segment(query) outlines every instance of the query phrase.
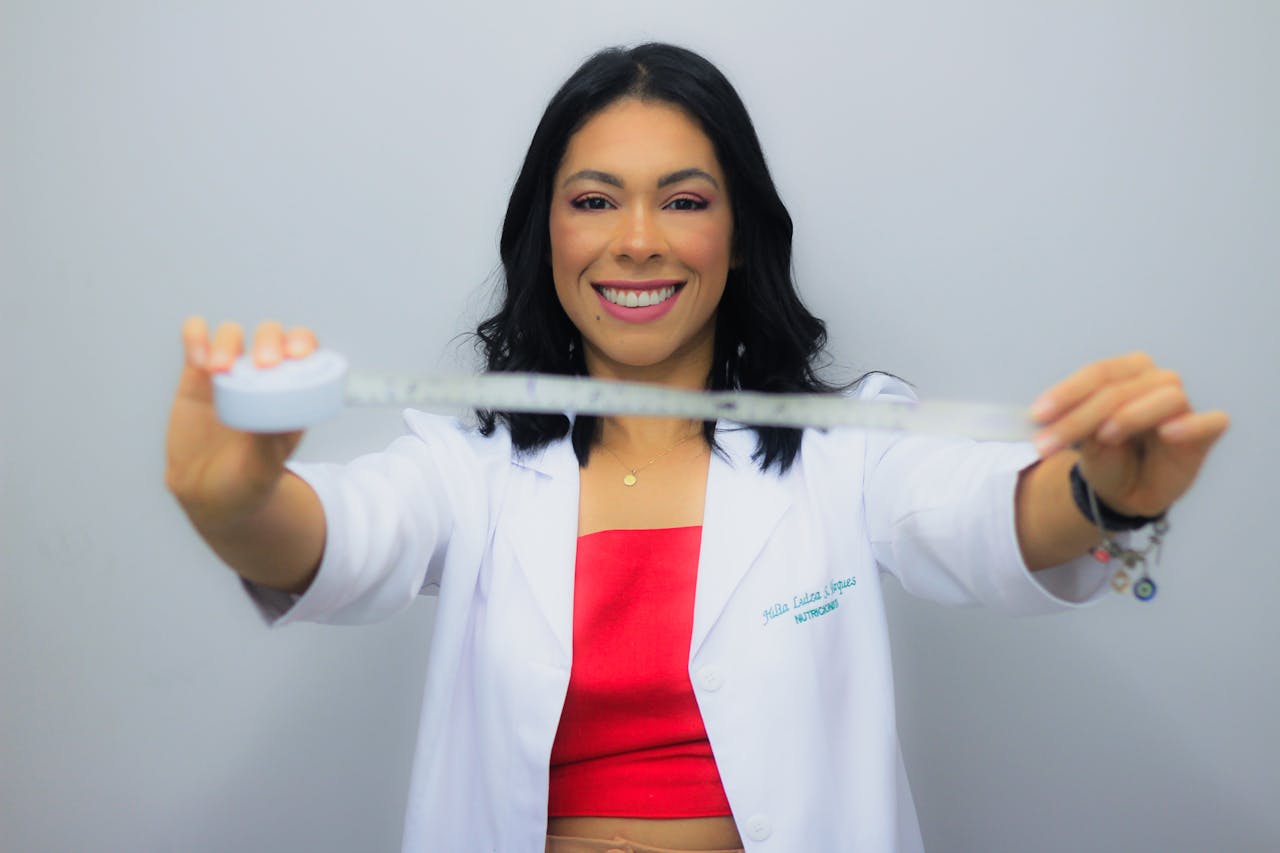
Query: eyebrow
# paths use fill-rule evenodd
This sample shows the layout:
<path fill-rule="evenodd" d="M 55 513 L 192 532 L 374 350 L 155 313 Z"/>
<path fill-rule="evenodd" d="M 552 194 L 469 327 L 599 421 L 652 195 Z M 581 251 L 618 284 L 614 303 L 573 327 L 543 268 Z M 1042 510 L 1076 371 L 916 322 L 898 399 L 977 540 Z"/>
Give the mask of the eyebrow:
<path fill-rule="evenodd" d="M 717 189 L 721 189 L 719 183 L 712 175 L 697 167 L 690 167 L 673 172 L 663 176 L 657 181 L 657 188 L 663 188 L 693 178 L 700 178 L 705 180 Z M 624 188 L 624 182 L 618 176 L 598 170 L 584 169 L 572 174 L 563 182 L 562 188 L 577 180 L 593 180 L 620 188 Z"/>

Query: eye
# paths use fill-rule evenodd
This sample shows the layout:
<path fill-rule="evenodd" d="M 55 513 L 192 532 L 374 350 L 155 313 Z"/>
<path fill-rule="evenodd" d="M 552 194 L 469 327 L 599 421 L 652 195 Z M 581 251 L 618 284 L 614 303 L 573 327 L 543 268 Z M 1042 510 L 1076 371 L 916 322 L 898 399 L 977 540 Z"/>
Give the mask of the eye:
<path fill-rule="evenodd" d="M 573 199 L 570 203 L 572 208 L 580 210 L 596 211 L 607 210 L 613 206 L 608 199 L 602 196 L 596 195 L 585 195 Z"/>
<path fill-rule="evenodd" d="M 685 196 L 674 199 L 666 205 L 668 209 L 679 211 L 696 211 L 705 210 L 708 206 L 710 202 L 698 198 Z"/>

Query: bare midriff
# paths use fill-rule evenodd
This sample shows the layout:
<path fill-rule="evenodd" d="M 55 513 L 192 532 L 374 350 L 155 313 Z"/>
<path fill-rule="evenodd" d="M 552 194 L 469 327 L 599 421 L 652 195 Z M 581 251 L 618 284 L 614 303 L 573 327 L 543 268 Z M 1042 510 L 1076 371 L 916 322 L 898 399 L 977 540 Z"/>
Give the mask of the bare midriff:
<path fill-rule="evenodd" d="M 623 838 L 644 845 L 689 851 L 728 850 L 742 848 L 742 842 L 733 820 L 730 816 L 717 817 L 662 819 L 621 818 L 613 817 L 553 817 L 548 820 L 548 835 L 601 839 Z"/>

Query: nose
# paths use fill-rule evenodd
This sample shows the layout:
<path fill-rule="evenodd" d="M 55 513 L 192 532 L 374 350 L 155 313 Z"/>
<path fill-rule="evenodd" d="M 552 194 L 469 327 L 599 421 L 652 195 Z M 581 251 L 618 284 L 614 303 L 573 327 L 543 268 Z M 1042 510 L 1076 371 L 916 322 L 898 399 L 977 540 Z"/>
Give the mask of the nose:
<path fill-rule="evenodd" d="M 661 257 L 666 248 L 666 242 L 659 223 L 653 211 L 641 205 L 636 205 L 625 211 L 620 219 L 619 230 L 615 240 L 614 250 L 617 257 L 628 259 L 635 263 L 644 263 L 650 260 Z"/>

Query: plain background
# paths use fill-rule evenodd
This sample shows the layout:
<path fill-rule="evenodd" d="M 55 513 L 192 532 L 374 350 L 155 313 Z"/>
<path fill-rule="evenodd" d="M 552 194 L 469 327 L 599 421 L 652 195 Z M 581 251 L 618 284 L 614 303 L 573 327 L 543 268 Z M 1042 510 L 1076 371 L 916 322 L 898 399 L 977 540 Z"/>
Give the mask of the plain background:
<path fill-rule="evenodd" d="M 178 326 L 185 315 L 305 323 L 361 367 L 434 369 L 471 363 L 465 332 L 486 312 L 504 201 L 537 118 L 554 88 L 594 48 L 657 38 L 693 46 L 721 65 L 751 108 L 781 192 L 797 221 L 796 272 L 806 301 L 830 323 L 838 376 L 881 367 L 911 379 L 926 397 L 1025 402 L 1082 363 L 1138 348 L 1181 371 L 1197 405 L 1229 410 L 1235 424 L 1192 493 L 1176 509 L 1154 604 L 1119 595 L 1084 612 L 1027 621 L 938 608 L 889 590 L 902 737 L 927 844 L 935 851 L 1208 851 L 1280 849 L 1280 720 L 1275 423 L 1280 236 L 1279 3 L 1259 2 L 645 2 L 59 2 L 0 3 L 0 477 L 0 847 L 6 851 L 389 851 L 397 848 L 434 604 L 427 601 L 375 628 L 265 630 L 232 576 L 203 548 L 162 486 L 164 421 L 179 363 Z M 357 411 L 312 431 L 299 455 L 340 460 L 380 446 L 401 430 L 396 411 Z"/>

